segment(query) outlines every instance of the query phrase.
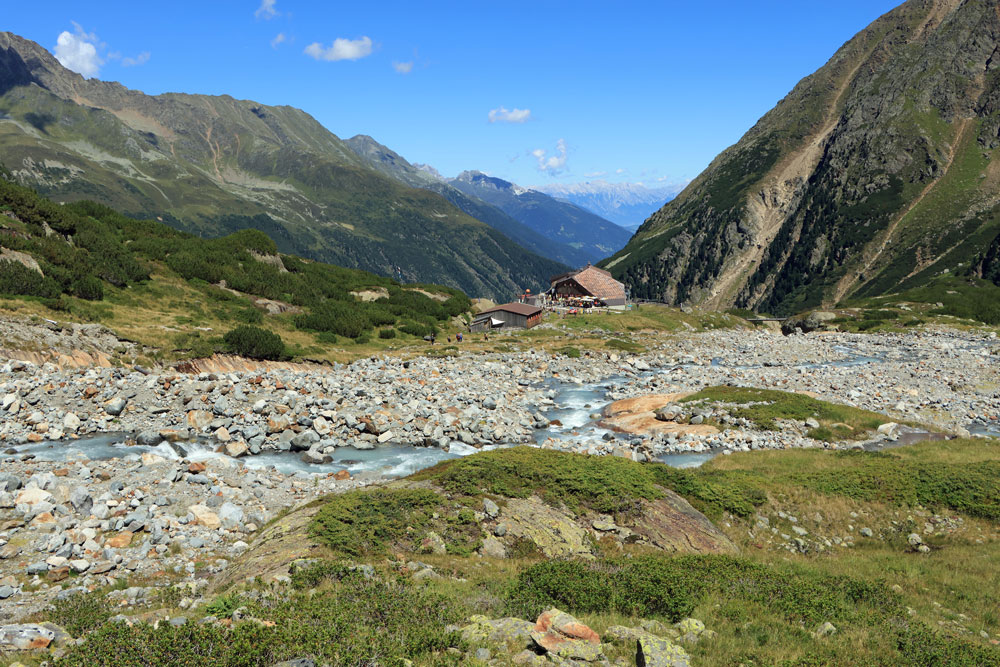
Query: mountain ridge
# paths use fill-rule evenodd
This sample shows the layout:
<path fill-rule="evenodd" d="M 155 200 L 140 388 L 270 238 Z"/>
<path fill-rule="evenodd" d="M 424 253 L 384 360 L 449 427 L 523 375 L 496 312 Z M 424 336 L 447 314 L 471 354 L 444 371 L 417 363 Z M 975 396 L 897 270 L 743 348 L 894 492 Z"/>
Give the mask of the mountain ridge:
<path fill-rule="evenodd" d="M 588 262 L 597 262 L 624 246 L 632 235 L 628 231 L 590 211 L 570 202 L 561 201 L 544 193 L 474 170 L 466 170 L 453 179 L 448 179 L 448 183 L 469 195 L 477 197 L 496 207 L 550 239 L 573 246 L 586 253 L 584 259 Z"/>
<path fill-rule="evenodd" d="M 370 168 L 337 137 L 306 112 L 287 106 L 270 106 L 230 97 L 168 93 L 151 97 L 118 84 L 85 78 L 62 67 L 45 48 L 10 33 L 0 33 L 0 149 L 7 167 L 18 180 L 59 201 L 93 199 L 137 217 L 159 217 L 176 227 L 205 236 L 221 236 L 246 227 L 264 227 L 283 251 L 415 282 L 435 282 L 453 286 L 475 295 L 506 298 L 526 287 L 539 287 L 563 266 L 522 248 L 506 236 L 462 212 L 435 193 L 407 187 Z"/>
<path fill-rule="evenodd" d="M 414 165 L 397 153 L 367 135 L 357 135 L 345 141 L 346 145 L 373 168 L 407 185 L 436 192 L 466 214 L 491 226 L 529 250 L 560 263 L 567 267 L 581 265 L 589 260 L 589 255 L 567 244 L 547 238 L 524 223 L 510 216 L 499 208 L 488 203 L 453 186 L 432 167 Z"/>
<path fill-rule="evenodd" d="M 998 144 L 1000 15 L 994 5 L 954 0 L 910 0 L 873 22 L 839 49 L 823 67 L 804 79 L 735 144 L 725 150 L 681 193 L 643 224 L 627 247 L 603 263 L 640 296 L 675 303 L 698 303 L 714 307 L 739 307 L 787 313 L 859 296 L 872 296 L 919 286 L 943 271 L 961 273 L 1000 231 L 1000 173 L 991 159 Z"/>

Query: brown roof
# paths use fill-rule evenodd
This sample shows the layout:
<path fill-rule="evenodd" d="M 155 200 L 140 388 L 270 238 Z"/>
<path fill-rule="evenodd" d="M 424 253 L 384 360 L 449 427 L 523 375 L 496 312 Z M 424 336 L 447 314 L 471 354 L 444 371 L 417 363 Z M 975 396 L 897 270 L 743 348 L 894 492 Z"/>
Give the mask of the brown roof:
<path fill-rule="evenodd" d="M 553 283 L 560 282 L 564 280 L 571 279 L 578 283 L 581 287 L 593 296 L 604 300 L 625 298 L 625 289 L 623 283 L 613 279 L 608 271 L 592 266 L 588 266 L 580 270 L 563 276 L 559 276 L 553 279 Z"/>
<path fill-rule="evenodd" d="M 497 306 L 479 313 L 476 317 L 493 312 L 502 311 L 511 312 L 529 317 L 538 313 L 542 312 L 542 309 L 536 306 L 514 302 Z"/>

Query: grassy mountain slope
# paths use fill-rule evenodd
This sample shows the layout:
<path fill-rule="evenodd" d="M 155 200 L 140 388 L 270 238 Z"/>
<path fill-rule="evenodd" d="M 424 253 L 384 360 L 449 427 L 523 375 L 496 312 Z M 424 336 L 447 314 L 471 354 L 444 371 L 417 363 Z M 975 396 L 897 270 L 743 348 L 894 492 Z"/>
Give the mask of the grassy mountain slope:
<path fill-rule="evenodd" d="M 473 171 L 467 171 L 448 181 L 451 185 L 465 193 L 487 202 L 549 239 L 576 248 L 587 262 L 596 262 L 619 249 L 629 240 L 630 234 L 623 228 L 589 211 L 569 202 L 560 200 L 540 192 L 520 187 L 504 180 Z"/>
<path fill-rule="evenodd" d="M 278 253 L 277 245 L 260 230 L 243 230 L 218 239 L 203 239 L 152 220 L 134 220 L 102 205 L 86 201 L 58 206 L 31 190 L 0 177 L 0 296 L 12 296 L 79 319 L 101 322 L 168 355 L 207 356 L 229 348 L 218 334 L 241 325 L 252 325 L 278 332 L 293 345 L 296 356 L 326 357 L 330 345 L 367 345 L 378 327 L 381 339 L 419 339 L 471 309 L 469 298 L 455 288 L 430 285 L 402 285 L 388 278 Z M 285 356 L 280 349 L 264 358 Z"/>
<path fill-rule="evenodd" d="M 283 251 L 418 282 L 442 282 L 474 294 L 503 298 L 526 287 L 537 287 L 561 267 L 518 246 L 506 236 L 463 213 L 435 193 L 411 189 L 372 170 L 341 141 L 305 112 L 289 107 L 272 107 L 222 96 L 171 94 L 148 96 L 115 83 L 84 79 L 62 67 L 44 48 L 9 33 L 0 33 L 0 158 L 19 180 L 64 203 L 90 198 L 137 217 L 159 217 L 179 229 L 213 237 L 248 227 L 265 227 Z"/>
<path fill-rule="evenodd" d="M 569 266 L 581 265 L 587 262 L 589 255 L 585 252 L 566 244 L 551 240 L 528 226 L 508 215 L 498 208 L 474 196 L 467 194 L 428 172 L 412 165 L 403 157 L 366 135 L 358 135 L 344 142 L 370 166 L 390 177 L 414 188 L 420 188 L 436 192 L 466 214 L 489 225 L 532 252 Z"/>
<path fill-rule="evenodd" d="M 627 247 L 604 263 L 640 297 L 787 313 L 853 296 L 870 296 L 917 287 L 943 271 L 963 273 L 1000 230 L 1000 172 L 993 163 L 1000 125 L 1000 18 L 993 3 L 970 0 L 910 0 L 871 24 L 837 51 L 826 65 L 800 83 L 733 146 L 722 152 L 698 178 L 643 225 Z"/>

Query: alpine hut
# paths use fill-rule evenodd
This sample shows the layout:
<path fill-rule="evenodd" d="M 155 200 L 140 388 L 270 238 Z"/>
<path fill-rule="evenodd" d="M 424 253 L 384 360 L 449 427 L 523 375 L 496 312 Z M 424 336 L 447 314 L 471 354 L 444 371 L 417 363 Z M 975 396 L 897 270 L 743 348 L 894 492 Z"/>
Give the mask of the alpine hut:
<path fill-rule="evenodd" d="M 550 294 L 558 300 L 580 298 L 590 298 L 599 301 L 608 306 L 625 306 L 627 298 L 624 284 L 614 279 L 608 271 L 599 268 L 588 264 L 586 267 L 550 278 Z"/>

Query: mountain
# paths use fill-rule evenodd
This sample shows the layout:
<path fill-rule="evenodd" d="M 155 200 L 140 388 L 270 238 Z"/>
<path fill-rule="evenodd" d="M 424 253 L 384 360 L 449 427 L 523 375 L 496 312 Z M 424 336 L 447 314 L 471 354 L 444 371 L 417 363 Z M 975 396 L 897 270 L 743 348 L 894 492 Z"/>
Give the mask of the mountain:
<path fill-rule="evenodd" d="M 269 106 L 224 96 L 169 94 L 149 96 L 117 84 L 84 78 L 62 67 L 45 48 L 11 33 L 0 33 L 0 159 L 19 181 L 60 202 L 93 199 L 136 217 L 158 217 L 175 227 L 204 236 L 221 236 L 250 226 L 267 232 L 284 252 L 418 282 L 435 282 L 457 287 L 471 294 L 504 298 L 527 287 L 539 287 L 563 266 L 526 250 L 501 233 L 464 213 L 435 193 L 408 187 L 370 168 L 343 142 L 304 111 L 285 106 Z"/>
<path fill-rule="evenodd" d="M 622 248 L 631 236 L 627 230 L 597 215 L 574 204 L 556 199 L 538 191 L 521 187 L 501 179 L 476 171 L 465 171 L 447 182 L 463 192 L 487 202 L 551 240 L 570 245 L 585 254 L 584 259 L 588 262 L 596 262 Z"/>
<path fill-rule="evenodd" d="M 676 187 L 649 188 L 639 183 L 611 183 L 601 180 L 572 184 L 553 184 L 533 186 L 533 189 L 584 208 L 633 232 L 648 217 L 676 195 L 680 188 Z"/>
<path fill-rule="evenodd" d="M 629 244 L 602 264 L 641 297 L 721 307 L 736 306 L 784 314 L 845 299 L 891 293 L 926 284 L 935 274 L 966 272 L 1000 234 L 1000 99 L 1000 17 L 994 2 L 947 0 L 910 0 L 881 17 L 845 44 L 822 68 L 804 79 L 733 146 L 722 152 L 686 189 L 646 221 Z"/>
<path fill-rule="evenodd" d="M 426 165 L 413 165 L 400 155 L 366 135 L 357 135 L 343 142 L 371 167 L 394 179 L 412 187 L 426 189 L 437 193 L 468 215 L 487 224 L 533 252 L 568 266 L 582 265 L 589 261 L 589 254 L 570 245 L 549 239 L 528 226 L 508 215 L 498 208 L 476 197 L 465 193 L 449 184 L 434 168 Z"/>

